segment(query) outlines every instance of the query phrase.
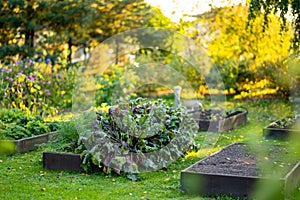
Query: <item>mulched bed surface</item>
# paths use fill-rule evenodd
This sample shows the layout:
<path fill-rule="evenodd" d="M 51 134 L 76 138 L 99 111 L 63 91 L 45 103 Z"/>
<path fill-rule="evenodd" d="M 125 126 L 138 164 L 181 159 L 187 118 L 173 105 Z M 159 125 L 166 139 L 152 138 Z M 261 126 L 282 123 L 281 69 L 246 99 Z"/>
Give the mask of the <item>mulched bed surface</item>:
<path fill-rule="evenodd" d="M 223 149 L 219 152 L 208 157 L 197 163 L 187 171 L 192 171 L 209 174 L 229 175 L 240 176 L 270 176 L 274 174 L 278 174 L 285 175 L 290 168 L 296 163 L 296 159 L 291 159 L 294 157 L 289 155 L 290 153 L 286 147 L 280 146 L 272 146 L 268 147 L 268 151 L 265 156 L 262 153 L 250 151 L 246 145 L 242 144 L 234 144 Z"/>

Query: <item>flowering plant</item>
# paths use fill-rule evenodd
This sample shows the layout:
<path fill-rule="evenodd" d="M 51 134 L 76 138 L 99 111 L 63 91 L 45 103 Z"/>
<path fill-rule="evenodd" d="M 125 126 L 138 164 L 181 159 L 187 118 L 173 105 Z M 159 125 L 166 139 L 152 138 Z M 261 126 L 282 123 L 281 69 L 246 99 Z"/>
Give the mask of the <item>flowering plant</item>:
<path fill-rule="evenodd" d="M 68 73 L 65 67 L 58 65 L 52 65 L 50 59 L 34 61 L 33 59 L 27 59 L 20 61 L 18 61 L 11 65 L 0 66 L 0 106 L 8 108 L 17 108 L 37 113 L 48 114 L 52 114 L 56 112 L 60 109 L 68 106 L 71 102 L 72 81 L 73 79 L 72 73 Z"/>

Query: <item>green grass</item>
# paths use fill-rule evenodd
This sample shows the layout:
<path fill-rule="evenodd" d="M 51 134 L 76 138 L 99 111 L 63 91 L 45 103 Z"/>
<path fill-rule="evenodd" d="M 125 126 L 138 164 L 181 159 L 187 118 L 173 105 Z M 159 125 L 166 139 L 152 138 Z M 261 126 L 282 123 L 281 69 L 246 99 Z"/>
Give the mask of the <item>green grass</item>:
<path fill-rule="evenodd" d="M 213 148 L 200 149 L 198 152 L 190 154 L 184 158 L 178 160 L 170 165 L 167 170 L 162 170 L 140 173 L 140 181 L 134 182 L 130 181 L 124 176 L 118 176 L 113 174 L 108 176 L 102 173 L 88 174 L 90 175 L 73 172 L 44 170 L 42 167 L 42 155 L 43 149 L 39 149 L 30 153 L 0 156 L 0 199 L 10 200 L 11 199 L 95 199 L 196 199 L 212 199 L 187 195 L 180 193 L 179 185 L 180 179 L 180 171 L 213 152 L 225 146 L 234 142 L 242 142 L 253 141 L 261 143 L 265 142 L 262 138 L 262 128 L 275 119 L 278 119 L 291 114 L 293 110 L 293 105 L 286 101 L 259 101 L 255 102 L 251 101 L 244 102 L 240 101 L 228 101 L 224 106 L 231 108 L 238 106 L 246 106 L 249 111 L 249 123 L 241 127 L 236 130 L 221 134 L 217 143 Z M 195 140 L 200 143 L 205 139 L 206 133 L 200 133 Z M 294 192 L 294 199 L 299 199 L 300 192 Z M 218 199 L 233 199 L 229 197 L 218 197 Z M 276 143 L 276 141 L 270 141 L 269 142 Z"/>

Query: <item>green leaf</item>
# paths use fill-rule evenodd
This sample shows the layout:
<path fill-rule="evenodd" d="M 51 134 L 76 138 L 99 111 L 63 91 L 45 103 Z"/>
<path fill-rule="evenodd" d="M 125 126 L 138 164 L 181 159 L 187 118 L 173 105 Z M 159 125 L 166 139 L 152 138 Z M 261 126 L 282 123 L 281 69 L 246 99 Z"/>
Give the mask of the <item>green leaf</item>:
<path fill-rule="evenodd" d="M 136 174 L 129 174 L 128 173 L 127 178 L 133 181 L 138 181 L 139 178 L 138 177 Z"/>
<path fill-rule="evenodd" d="M 0 141 L 0 155 L 3 154 L 10 153 L 14 153 L 15 149 L 15 144 L 13 142 L 7 141 Z"/>

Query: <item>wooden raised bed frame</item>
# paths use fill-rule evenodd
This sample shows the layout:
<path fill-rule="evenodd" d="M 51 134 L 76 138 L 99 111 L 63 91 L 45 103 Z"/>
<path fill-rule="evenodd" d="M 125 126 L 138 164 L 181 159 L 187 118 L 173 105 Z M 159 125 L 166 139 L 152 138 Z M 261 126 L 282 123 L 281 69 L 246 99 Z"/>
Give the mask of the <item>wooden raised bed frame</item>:
<path fill-rule="evenodd" d="M 228 196 L 243 198 L 251 198 L 255 189 L 257 182 L 263 180 L 271 181 L 275 183 L 279 184 L 283 192 L 281 195 L 286 196 L 296 189 L 299 183 L 300 177 L 300 161 L 293 166 L 290 171 L 288 171 L 284 177 L 277 179 L 272 179 L 264 177 L 252 176 L 241 176 L 224 174 L 210 173 L 204 173 L 192 171 L 191 168 L 199 163 L 210 157 L 210 156 L 199 161 L 182 171 L 181 170 L 180 186 L 181 192 L 189 194 L 195 194 L 203 196 L 230 195 Z M 235 143 L 224 148 L 227 148 L 233 145 L 239 144 L 240 143 Z M 221 150 L 211 155 L 217 155 Z M 281 198 L 284 199 L 284 197 Z"/>
<path fill-rule="evenodd" d="M 273 128 L 269 127 L 272 125 L 267 125 L 269 126 L 264 127 L 263 131 L 263 135 L 265 139 L 285 140 L 287 140 L 288 139 L 290 135 L 299 134 L 300 134 L 300 130 L 295 129 L 291 129 L 287 128 L 288 129 L 280 128 Z"/>
<path fill-rule="evenodd" d="M 15 152 L 20 153 L 25 153 L 35 149 L 37 144 L 42 144 L 48 142 L 50 138 L 50 135 L 53 135 L 57 132 L 51 132 L 43 134 L 42 134 L 26 138 L 15 140 L 11 141 L 15 143 Z"/>
<path fill-rule="evenodd" d="M 80 156 L 80 154 L 64 153 L 47 152 L 43 152 L 43 168 L 49 170 L 62 170 L 73 171 L 82 172 L 84 171 L 82 167 L 81 166 L 83 160 Z M 93 164 L 91 164 L 91 168 L 92 172 L 98 172 L 102 170 L 97 166 Z"/>
<path fill-rule="evenodd" d="M 212 120 L 200 119 L 197 114 L 197 112 L 196 111 L 193 115 L 193 118 L 198 122 L 200 131 L 219 132 L 225 132 L 236 128 L 239 126 L 247 123 L 247 112 L 245 111 L 238 111 L 234 112 L 224 119 L 220 120 Z"/>

